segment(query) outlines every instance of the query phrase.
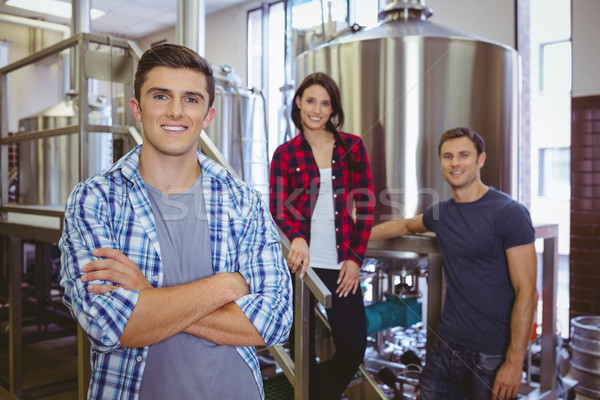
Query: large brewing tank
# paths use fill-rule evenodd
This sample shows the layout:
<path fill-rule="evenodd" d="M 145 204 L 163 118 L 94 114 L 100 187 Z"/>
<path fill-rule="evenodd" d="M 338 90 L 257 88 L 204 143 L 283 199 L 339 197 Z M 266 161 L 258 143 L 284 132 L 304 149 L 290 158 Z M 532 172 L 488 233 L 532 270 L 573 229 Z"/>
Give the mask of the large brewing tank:
<path fill-rule="evenodd" d="M 216 111 L 215 117 L 205 130 L 207 135 L 224 156 L 239 177 L 243 179 L 254 188 L 264 193 L 268 193 L 268 178 L 267 135 L 265 115 L 265 103 L 261 93 L 253 89 L 240 86 L 241 80 L 228 65 L 222 65 L 213 68 L 216 82 L 214 107 Z"/>
<path fill-rule="evenodd" d="M 411 217 L 438 200 L 451 197 L 451 191 L 441 176 L 437 145 L 441 134 L 448 129 L 460 126 L 474 128 L 486 140 L 487 160 L 482 172 L 482 181 L 515 196 L 516 148 L 519 129 L 519 56 L 515 50 L 507 46 L 451 30 L 426 21 L 432 11 L 417 1 L 391 2 L 380 11 L 378 27 L 340 38 L 299 55 L 295 61 L 295 77 L 297 86 L 308 73 L 320 71 L 329 74 L 339 83 L 346 120 L 342 130 L 360 135 L 365 142 L 371 164 L 376 205 L 375 222 L 403 216 Z"/>
<path fill-rule="evenodd" d="M 68 134 L 48 138 L 19 142 L 19 189 L 18 203 L 28 205 L 64 205 L 73 188 L 79 181 L 79 134 Z M 68 96 L 65 100 L 34 115 L 19 119 L 19 132 L 28 132 L 59 128 L 78 124 L 78 111 L 76 105 L 76 99 Z M 112 165 L 113 159 L 112 134 L 104 132 L 92 132 L 89 136 L 88 144 L 89 150 L 86 160 L 91 175 L 98 173 Z M 89 95 L 89 124 L 98 125 L 111 125 L 111 106 L 106 97 L 101 95 Z"/>

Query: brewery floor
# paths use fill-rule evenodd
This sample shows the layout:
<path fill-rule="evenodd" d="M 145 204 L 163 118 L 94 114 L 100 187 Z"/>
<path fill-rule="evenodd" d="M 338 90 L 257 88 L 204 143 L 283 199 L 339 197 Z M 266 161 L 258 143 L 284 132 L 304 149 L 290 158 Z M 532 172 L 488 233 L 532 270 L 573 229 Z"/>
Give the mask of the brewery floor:
<path fill-rule="evenodd" d="M 34 341 L 25 341 L 23 348 L 23 387 L 29 395 L 22 398 L 26 399 L 53 400 L 77 400 L 77 391 L 76 387 L 77 369 L 76 338 L 71 334 L 62 336 L 58 335 L 50 340 Z M 564 331 L 569 325 L 568 303 L 569 277 L 569 268 L 568 257 L 560 256 L 559 261 L 557 298 L 557 319 L 564 338 L 569 336 Z M 9 357 L 7 327 L 6 323 L 7 319 L 8 305 L 4 302 L 4 307 L 0 307 L 0 339 L 0 399 L 10 399 L 7 385 L 9 374 L 8 363 Z M 289 399 L 289 386 L 282 391 L 279 387 L 269 388 L 266 400 Z M 27 332 L 37 334 L 42 327 L 33 325 L 27 328 Z M 590 398 L 577 394 L 576 400 L 591 400 Z M 51 332 L 56 328 L 51 325 L 45 328 Z M 54 388 L 60 391 L 51 394 L 47 394 Z M 36 388 L 42 388 L 42 390 L 28 392 L 27 391 Z M 282 397 L 277 394 L 285 392 L 286 396 Z M 270 383 L 279 386 L 275 380 Z M 46 395 L 42 393 L 46 389 Z"/>

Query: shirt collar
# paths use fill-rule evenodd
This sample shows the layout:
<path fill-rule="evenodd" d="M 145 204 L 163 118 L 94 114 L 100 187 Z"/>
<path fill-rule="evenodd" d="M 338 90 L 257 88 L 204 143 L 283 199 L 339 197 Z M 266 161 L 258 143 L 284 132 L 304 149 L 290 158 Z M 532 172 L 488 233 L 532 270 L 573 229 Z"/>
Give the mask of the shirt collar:
<path fill-rule="evenodd" d="M 120 170 L 123 176 L 132 182 L 140 177 L 139 170 L 139 159 L 141 152 L 142 145 L 138 145 L 109 168 L 108 173 L 111 173 L 115 171 Z M 227 170 L 222 166 L 198 150 L 197 155 L 198 160 L 202 168 L 203 172 L 218 178 L 224 178 L 227 174 Z"/>
<path fill-rule="evenodd" d="M 292 138 L 290 142 L 295 146 L 301 146 L 299 145 L 309 146 L 309 145 L 302 131 L 299 131 L 297 135 L 293 138 Z M 334 144 L 337 145 L 340 143 L 338 143 L 339 139 L 334 134 Z M 339 136 L 341 140 L 341 135 L 339 135 Z"/>

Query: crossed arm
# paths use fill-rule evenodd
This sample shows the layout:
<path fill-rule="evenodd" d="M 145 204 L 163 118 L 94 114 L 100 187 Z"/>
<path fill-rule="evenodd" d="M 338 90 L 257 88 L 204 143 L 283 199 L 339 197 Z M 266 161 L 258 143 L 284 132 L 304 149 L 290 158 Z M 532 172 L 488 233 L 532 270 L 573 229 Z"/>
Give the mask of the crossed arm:
<path fill-rule="evenodd" d="M 116 285 L 88 285 L 88 293 L 105 294 L 119 287 L 130 290 L 139 290 L 140 294 L 136 305 L 124 329 L 120 339 L 123 347 L 139 347 L 149 345 L 165 339 L 179 332 L 185 332 L 221 344 L 245 346 L 266 344 L 262 338 L 240 308 L 233 302 L 244 295 L 248 294 L 248 286 L 240 273 L 221 273 L 196 281 L 170 287 L 154 288 L 143 275 L 137 265 L 117 249 L 95 249 L 92 255 L 103 258 L 91 262 L 81 267 L 84 274 L 81 278 L 84 283 L 98 280 L 112 282 Z"/>

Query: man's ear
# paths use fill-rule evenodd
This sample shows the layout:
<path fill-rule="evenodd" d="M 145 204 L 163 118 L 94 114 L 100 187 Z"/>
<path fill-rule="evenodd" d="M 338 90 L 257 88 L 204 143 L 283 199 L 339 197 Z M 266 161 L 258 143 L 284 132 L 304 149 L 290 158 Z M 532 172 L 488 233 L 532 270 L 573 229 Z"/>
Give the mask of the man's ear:
<path fill-rule="evenodd" d="M 130 107 L 133 115 L 137 122 L 141 122 L 142 120 L 141 113 L 141 109 L 139 103 L 139 101 L 135 98 L 131 98 L 130 101 Z"/>
<path fill-rule="evenodd" d="M 483 152 L 479 155 L 478 160 L 478 167 L 481 168 L 484 166 L 486 159 L 487 156 L 485 152 Z"/>
<path fill-rule="evenodd" d="M 203 124 L 203 129 L 207 127 L 209 124 L 214 118 L 216 114 L 216 111 L 214 107 L 210 107 L 204 119 Z"/>

